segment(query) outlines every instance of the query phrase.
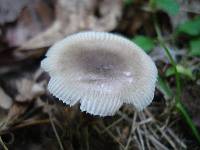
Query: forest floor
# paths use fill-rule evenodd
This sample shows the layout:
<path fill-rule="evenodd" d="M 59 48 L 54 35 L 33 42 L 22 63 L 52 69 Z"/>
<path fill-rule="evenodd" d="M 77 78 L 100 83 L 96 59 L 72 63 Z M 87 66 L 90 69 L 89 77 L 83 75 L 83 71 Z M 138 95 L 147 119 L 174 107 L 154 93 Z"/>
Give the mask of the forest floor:
<path fill-rule="evenodd" d="M 187 149 L 194 150 L 200 149 L 200 46 L 200 1 L 196 0 L 149 0 L 105 0 L 101 1 L 95 0 L 73 0 L 69 1 L 61 0 L 1 0 L 0 3 L 0 150 L 41 150 L 45 149 L 52 150 L 138 150 L 172 150 Z M 151 105 L 141 112 L 135 112 L 131 106 L 125 105 L 113 117 L 95 117 L 80 111 L 79 104 L 72 107 L 66 105 L 59 101 L 48 92 L 47 87 L 49 76 L 40 67 L 40 63 L 49 47 L 59 40 L 73 33 L 84 30 L 90 30 L 111 32 L 125 36 L 143 48 L 145 52 L 149 54 L 155 62 L 159 73 L 154 99 Z"/>

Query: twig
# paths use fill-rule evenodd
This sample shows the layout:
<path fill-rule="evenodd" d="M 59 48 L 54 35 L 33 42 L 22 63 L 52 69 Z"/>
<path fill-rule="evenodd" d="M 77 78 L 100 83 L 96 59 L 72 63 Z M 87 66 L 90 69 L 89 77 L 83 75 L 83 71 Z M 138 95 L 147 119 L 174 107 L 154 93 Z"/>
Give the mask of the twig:
<path fill-rule="evenodd" d="M 23 128 L 24 127 L 37 125 L 50 123 L 49 122 L 51 121 L 49 119 L 45 119 L 43 120 L 39 120 L 32 122 L 26 122 L 18 125 L 12 128 L 12 129 L 16 130 L 15 129 Z"/>
<path fill-rule="evenodd" d="M 141 145 L 141 149 L 144 150 L 145 150 L 143 138 L 140 130 L 140 128 L 139 126 L 136 130 L 138 134 L 139 140 Z"/>
<path fill-rule="evenodd" d="M 187 149 L 187 146 L 180 140 L 178 136 L 175 135 L 173 131 L 169 128 L 166 128 L 167 131 L 172 138 L 184 149 Z"/>
<path fill-rule="evenodd" d="M 104 129 L 104 130 L 101 131 L 100 134 L 104 133 L 104 132 L 114 126 L 120 122 L 125 118 L 122 117 L 120 118 L 119 119 L 115 121 Z"/>
<path fill-rule="evenodd" d="M 49 109 L 48 114 L 49 118 L 53 131 L 55 135 L 60 148 L 60 150 L 64 150 L 64 148 L 62 144 L 62 142 L 58 133 L 56 127 L 54 123 L 54 120 L 52 118 L 52 113 Z M 49 104 L 47 100 L 46 105 L 46 107 L 49 107 Z"/>
<path fill-rule="evenodd" d="M 149 139 L 150 139 L 153 144 L 154 142 L 154 145 L 160 147 L 157 149 L 161 150 L 159 149 L 166 150 L 170 150 L 166 147 L 152 136 L 150 134 Z"/>
<path fill-rule="evenodd" d="M 166 131 L 163 131 L 160 127 L 156 125 L 156 127 L 158 130 L 158 132 L 159 130 L 162 135 L 166 140 L 173 148 L 175 150 L 177 150 L 176 146 L 173 141 L 165 132 Z"/>
<path fill-rule="evenodd" d="M 132 123 L 132 119 L 131 119 L 125 114 L 120 111 L 118 111 L 117 114 L 124 118 L 127 122 Z"/>
<path fill-rule="evenodd" d="M 139 150 L 141 149 L 141 145 L 139 141 L 139 140 L 135 134 L 133 137 L 133 138 L 137 145 Z"/>
<path fill-rule="evenodd" d="M 128 150 L 128 148 L 132 139 L 133 133 L 134 133 L 137 126 L 136 124 L 137 112 L 135 112 L 133 118 L 131 129 L 131 130 L 127 143 L 125 147 L 125 150 Z"/>
<path fill-rule="evenodd" d="M 1 144 L 4 150 L 8 150 L 7 146 L 5 145 L 0 135 L 0 146 Z"/>
<path fill-rule="evenodd" d="M 62 150 L 64 150 L 64 148 L 62 144 L 61 140 L 57 131 L 54 123 L 52 119 L 52 117 L 49 113 L 49 117 L 51 125 L 57 140 L 60 148 Z"/>
<path fill-rule="evenodd" d="M 124 150 L 125 148 L 125 146 L 120 142 L 119 141 L 110 131 L 111 130 L 106 130 L 106 131 L 108 134 L 109 135 L 120 145 Z"/>
<path fill-rule="evenodd" d="M 148 130 L 147 129 L 146 125 L 148 126 L 150 124 L 143 124 L 141 126 L 142 130 L 143 129 L 146 143 L 148 149 L 150 150 L 153 148 L 150 148 L 149 138 L 148 137 L 150 134 Z M 144 120 L 148 120 L 146 118 L 146 115 L 143 113 L 140 113 L 139 117 Z M 151 117 L 151 119 L 152 119 L 152 118 Z"/>
<path fill-rule="evenodd" d="M 109 129 L 105 130 L 107 132 L 103 132 L 106 133 L 111 137 L 124 149 L 125 147 L 112 133 L 112 131 L 111 133 Z M 106 128 L 103 122 L 102 121 L 101 127 L 105 129 Z M 99 132 L 97 133 L 101 133 L 101 132 L 95 125 L 95 129 Z"/>
<path fill-rule="evenodd" d="M 148 118 L 148 119 L 143 120 L 137 124 L 139 125 L 148 124 L 146 123 L 152 122 L 153 119 L 152 118 Z"/>
<path fill-rule="evenodd" d="M 147 126 L 147 127 L 152 134 L 156 139 L 159 139 L 159 137 L 156 132 L 155 132 L 151 126 Z"/>

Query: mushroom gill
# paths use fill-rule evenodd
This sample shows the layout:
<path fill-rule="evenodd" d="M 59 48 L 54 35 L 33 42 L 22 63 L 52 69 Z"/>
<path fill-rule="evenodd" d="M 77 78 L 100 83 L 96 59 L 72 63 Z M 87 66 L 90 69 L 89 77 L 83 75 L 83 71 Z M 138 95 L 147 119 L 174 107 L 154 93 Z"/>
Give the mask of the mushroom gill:
<path fill-rule="evenodd" d="M 141 110 L 150 104 L 154 96 L 155 84 L 157 76 L 157 70 L 155 64 L 145 52 L 135 44 L 127 39 L 118 35 L 102 32 L 94 32 L 91 31 L 87 32 L 82 32 L 71 35 L 53 45 L 48 51 L 45 58 L 41 63 L 42 68 L 51 76 L 48 86 L 49 91 L 56 97 L 65 103 L 72 106 L 78 102 L 81 104 L 80 109 L 94 115 L 107 116 L 113 115 L 121 107 L 123 103 L 133 104 L 136 110 Z"/>

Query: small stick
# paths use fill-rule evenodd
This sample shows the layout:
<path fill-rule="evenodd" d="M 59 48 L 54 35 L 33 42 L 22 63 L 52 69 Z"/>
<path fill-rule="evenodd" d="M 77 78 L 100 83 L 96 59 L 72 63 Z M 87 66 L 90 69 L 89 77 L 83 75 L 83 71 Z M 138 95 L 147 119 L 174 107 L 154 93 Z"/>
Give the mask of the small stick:
<path fill-rule="evenodd" d="M 175 145 L 171 138 L 164 132 L 166 131 L 164 131 L 159 127 L 156 125 L 156 127 L 158 130 L 158 132 L 159 130 L 162 135 L 168 142 L 173 148 L 173 149 L 177 150 L 176 146 Z"/>
<path fill-rule="evenodd" d="M 60 148 L 62 150 L 64 150 L 64 148 L 62 144 L 61 140 L 57 131 L 54 123 L 50 114 L 49 113 L 49 117 L 51 125 L 57 140 Z"/>
<path fill-rule="evenodd" d="M 104 132 L 114 126 L 120 122 L 125 118 L 122 117 L 112 123 L 111 125 L 107 126 L 104 130 L 100 132 L 100 134 L 104 133 Z"/>
<path fill-rule="evenodd" d="M 154 142 L 155 147 L 157 145 L 159 147 L 161 147 L 157 149 L 168 150 L 170 150 L 162 144 L 152 136 L 150 134 L 149 139 L 150 139 L 153 144 Z"/>
<path fill-rule="evenodd" d="M 125 147 L 125 150 L 128 150 L 128 148 L 132 139 L 133 133 L 134 133 L 137 126 L 136 120 L 137 116 L 137 114 L 135 111 L 133 118 L 131 130 L 131 132 L 128 139 L 127 143 Z"/>
<path fill-rule="evenodd" d="M 8 150 L 7 146 L 5 145 L 0 135 L 0 143 L 4 149 L 4 150 Z"/>
<path fill-rule="evenodd" d="M 145 150 L 144 143 L 141 132 L 140 128 L 138 127 L 136 130 L 138 134 L 139 138 L 141 144 L 142 150 Z"/>
<path fill-rule="evenodd" d="M 177 135 L 175 135 L 175 133 L 171 130 L 173 129 L 168 128 L 166 129 L 169 134 L 170 136 L 171 134 L 171 136 L 179 145 L 185 149 L 187 149 L 187 147 L 184 142 L 183 143 Z"/>

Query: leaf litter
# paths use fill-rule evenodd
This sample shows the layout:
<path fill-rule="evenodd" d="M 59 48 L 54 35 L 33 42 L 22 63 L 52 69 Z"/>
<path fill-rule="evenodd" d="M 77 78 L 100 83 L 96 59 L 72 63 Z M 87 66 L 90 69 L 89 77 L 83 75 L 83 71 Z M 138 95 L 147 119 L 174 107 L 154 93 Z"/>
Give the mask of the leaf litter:
<path fill-rule="evenodd" d="M 113 117 L 100 118 L 81 113 L 77 106 L 71 108 L 65 105 L 50 95 L 46 88 L 49 78 L 47 74 L 40 70 L 40 60 L 43 58 L 47 48 L 57 41 L 70 34 L 84 30 L 112 31 L 121 33 L 131 38 L 135 35 L 142 35 L 146 33 L 148 37 L 155 37 L 155 32 L 151 24 L 152 22 L 150 12 L 142 7 L 145 1 L 135 1 L 133 5 L 123 7 L 121 0 L 103 0 L 105 1 L 91 0 L 75 1 L 53 0 L 33 0 L 35 1 L 17 2 L 16 10 L 12 10 L 8 8 L 12 15 L 8 14 L 1 18 L 4 39 L 0 38 L 0 43 L 6 43 L 1 47 L 0 56 L 0 96 L 0 137 L 9 149 L 19 150 L 28 149 L 32 150 L 37 149 L 47 149 L 51 150 L 60 149 L 67 149 L 71 150 L 80 149 L 93 149 L 97 150 L 108 149 L 112 150 L 147 149 L 162 149 L 166 150 L 171 149 L 184 149 L 191 148 L 190 143 L 194 143 L 187 134 L 181 132 L 182 128 L 176 126 L 181 122 L 177 114 L 172 108 L 173 102 L 165 99 L 166 97 L 161 90 L 157 89 L 153 104 L 142 112 L 137 113 L 129 106 L 125 106 Z M 151 55 L 158 65 L 162 77 L 165 73 L 165 70 L 170 66 L 169 62 L 160 47 L 152 47 Z M 192 99 L 196 98 L 198 103 L 198 97 L 194 96 L 192 97 L 186 88 L 183 100 L 189 109 L 196 124 L 199 126 L 199 118 L 195 114 L 199 113 L 198 107 L 191 106 L 187 98 Z M 181 51 L 176 51 L 177 47 L 170 42 L 170 49 L 175 58 L 183 57 L 186 53 L 186 48 Z M 176 23 L 171 15 L 167 21 L 161 18 L 161 24 L 173 24 L 165 32 L 169 36 L 169 31 L 175 29 Z M 168 77 L 167 82 L 167 87 L 172 86 L 174 81 L 172 77 Z M 185 13 L 183 13 L 186 18 L 189 16 Z M 193 148 L 198 148 L 195 144 Z M 193 70 L 197 70 L 196 66 Z M 190 63 L 195 63 L 194 60 Z M 191 7 L 194 7 L 192 3 Z"/>

